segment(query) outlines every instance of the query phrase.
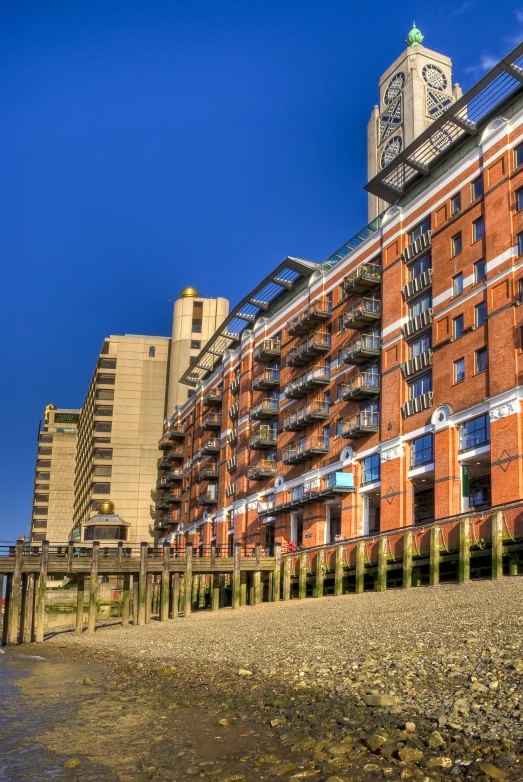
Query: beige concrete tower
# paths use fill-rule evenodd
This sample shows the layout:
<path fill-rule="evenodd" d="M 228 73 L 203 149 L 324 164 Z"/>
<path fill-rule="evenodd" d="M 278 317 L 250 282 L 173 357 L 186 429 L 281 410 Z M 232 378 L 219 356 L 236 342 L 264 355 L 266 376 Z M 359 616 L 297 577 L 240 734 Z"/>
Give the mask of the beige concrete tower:
<path fill-rule="evenodd" d="M 76 409 L 58 409 L 52 404 L 46 407 L 43 421 L 40 422 L 38 436 L 38 448 L 35 477 L 31 530 L 31 539 L 35 541 L 48 540 L 52 543 L 63 543 L 67 541 L 72 527 L 74 500 L 74 484 L 78 429 L 80 411 Z"/>
<path fill-rule="evenodd" d="M 190 392 L 187 386 L 179 384 L 179 380 L 189 366 L 192 360 L 196 357 L 219 326 L 228 315 L 229 303 L 227 299 L 221 298 L 201 298 L 197 290 L 192 287 L 186 287 L 180 292 L 180 297 L 174 304 L 171 345 L 170 352 L 169 373 L 167 403 L 167 414 L 171 415 L 175 406 L 185 403 Z"/>
<path fill-rule="evenodd" d="M 423 36 L 415 23 L 406 40 L 407 48 L 382 75 L 379 82 L 380 104 L 374 107 L 368 126 L 368 176 L 369 180 L 390 162 L 451 105 L 462 94 L 459 85 L 452 85 L 452 60 L 446 56 L 422 46 Z M 369 193 L 368 212 L 370 222 L 387 207 L 387 203 Z M 434 139 L 434 144 L 446 144 L 446 139 L 442 136 Z"/>

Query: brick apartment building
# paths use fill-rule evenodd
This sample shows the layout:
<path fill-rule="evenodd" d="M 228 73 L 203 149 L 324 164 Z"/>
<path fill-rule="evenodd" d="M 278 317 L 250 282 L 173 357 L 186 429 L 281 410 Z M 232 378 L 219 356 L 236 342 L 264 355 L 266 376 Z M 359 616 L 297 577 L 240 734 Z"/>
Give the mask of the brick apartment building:
<path fill-rule="evenodd" d="M 155 525 L 168 540 L 186 539 L 196 545 L 230 547 L 233 541 L 270 545 L 273 540 L 310 546 L 441 519 L 473 508 L 478 510 L 523 498 L 523 460 L 521 407 L 523 362 L 523 109 L 523 44 L 514 50 L 465 95 L 452 82 L 451 61 L 421 46 L 421 33 L 412 30 L 406 50 L 380 81 L 380 108 L 374 110 L 369 129 L 369 214 L 381 203 L 383 210 L 368 226 L 321 265 L 288 257 L 234 308 L 181 380 L 194 387 L 194 395 L 168 418 L 160 446 Z"/>

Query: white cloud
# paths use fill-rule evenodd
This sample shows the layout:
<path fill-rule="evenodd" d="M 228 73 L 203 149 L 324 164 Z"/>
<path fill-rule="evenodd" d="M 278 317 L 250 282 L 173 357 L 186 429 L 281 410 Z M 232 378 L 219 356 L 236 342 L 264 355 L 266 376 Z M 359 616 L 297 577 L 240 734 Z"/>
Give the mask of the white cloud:
<path fill-rule="evenodd" d="M 475 65 L 469 67 L 464 70 L 468 73 L 474 73 L 472 74 L 482 73 L 488 71 L 494 67 L 498 62 L 499 58 L 493 55 L 489 54 L 482 54 L 479 63 Z"/>
<path fill-rule="evenodd" d="M 516 9 L 515 13 L 518 23 L 523 24 L 523 9 Z"/>

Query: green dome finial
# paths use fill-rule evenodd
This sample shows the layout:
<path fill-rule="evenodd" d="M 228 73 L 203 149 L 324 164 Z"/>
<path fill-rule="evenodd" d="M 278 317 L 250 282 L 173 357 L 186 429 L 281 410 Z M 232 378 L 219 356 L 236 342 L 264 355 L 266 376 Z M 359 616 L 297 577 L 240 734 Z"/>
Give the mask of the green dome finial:
<path fill-rule="evenodd" d="M 424 37 L 421 32 L 416 26 L 414 21 L 412 28 L 407 37 L 405 41 L 408 47 L 413 46 L 420 45 L 424 39 Z"/>

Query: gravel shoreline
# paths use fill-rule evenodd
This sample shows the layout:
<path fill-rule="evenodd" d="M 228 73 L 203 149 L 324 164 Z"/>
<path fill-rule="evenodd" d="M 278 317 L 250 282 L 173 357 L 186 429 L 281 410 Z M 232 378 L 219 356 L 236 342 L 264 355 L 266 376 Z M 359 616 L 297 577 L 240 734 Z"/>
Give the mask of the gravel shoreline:
<path fill-rule="evenodd" d="M 81 662 L 107 665 L 114 677 L 113 687 L 128 695 L 137 690 L 158 698 L 158 709 L 203 707 L 216 709 L 216 724 L 233 728 L 244 720 L 260 728 L 260 739 L 219 761 L 198 762 L 197 742 L 174 770 L 166 763 L 148 769 L 152 780 L 180 780 L 209 777 L 220 782 L 256 779 L 311 779 L 334 782 L 377 780 L 523 780 L 523 578 L 517 577 L 493 581 L 299 601 L 198 613 L 189 618 L 122 630 L 119 626 L 99 628 L 93 636 L 64 633 L 47 640 L 43 653 Z"/>

